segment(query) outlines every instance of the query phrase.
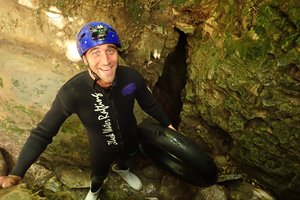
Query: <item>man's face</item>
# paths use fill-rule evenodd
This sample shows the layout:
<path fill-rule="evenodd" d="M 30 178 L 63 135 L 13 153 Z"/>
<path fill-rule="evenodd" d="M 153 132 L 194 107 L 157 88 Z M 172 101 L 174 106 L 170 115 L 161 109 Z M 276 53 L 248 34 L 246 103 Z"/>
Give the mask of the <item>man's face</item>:
<path fill-rule="evenodd" d="M 85 57 L 91 69 L 92 70 L 100 77 L 103 82 L 110 83 L 114 81 L 117 66 L 118 64 L 118 54 L 117 47 L 113 44 L 103 44 L 94 47 L 90 49 L 86 52 Z"/>

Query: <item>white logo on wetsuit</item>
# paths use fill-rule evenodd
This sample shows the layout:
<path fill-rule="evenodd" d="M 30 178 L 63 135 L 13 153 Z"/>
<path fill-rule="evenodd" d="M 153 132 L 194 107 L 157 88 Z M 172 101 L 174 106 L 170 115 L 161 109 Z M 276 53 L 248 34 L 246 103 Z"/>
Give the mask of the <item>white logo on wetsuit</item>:
<path fill-rule="evenodd" d="M 115 135 L 113 132 L 111 121 L 109 114 L 110 113 L 106 110 L 110 107 L 104 104 L 102 101 L 103 94 L 99 93 L 95 93 L 90 95 L 96 98 L 94 99 L 96 100 L 95 107 L 94 111 L 100 113 L 98 116 L 98 120 L 100 121 L 104 121 L 103 125 L 102 126 L 102 132 L 105 136 L 107 139 L 106 141 L 108 145 L 118 145 Z"/>

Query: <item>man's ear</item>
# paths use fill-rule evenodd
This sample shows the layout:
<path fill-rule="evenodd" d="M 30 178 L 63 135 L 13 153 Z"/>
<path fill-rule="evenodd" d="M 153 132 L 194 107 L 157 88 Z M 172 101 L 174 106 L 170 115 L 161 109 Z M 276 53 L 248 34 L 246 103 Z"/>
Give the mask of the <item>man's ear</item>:
<path fill-rule="evenodd" d="M 88 66 L 88 61 L 84 55 L 82 58 L 85 65 Z"/>

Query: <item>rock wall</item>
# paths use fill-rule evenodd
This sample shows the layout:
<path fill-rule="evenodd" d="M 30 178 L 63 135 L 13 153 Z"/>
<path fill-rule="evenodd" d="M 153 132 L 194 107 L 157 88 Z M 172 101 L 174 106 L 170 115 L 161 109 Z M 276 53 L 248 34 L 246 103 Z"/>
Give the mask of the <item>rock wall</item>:
<path fill-rule="evenodd" d="M 300 134 L 299 118 L 300 110 L 300 89 L 299 85 L 300 75 L 299 67 L 300 61 L 300 25 L 299 21 L 300 11 L 299 2 L 293 1 L 223 1 L 216 5 L 213 11 L 200 26 L 196 26 L 196 32 L 188 41 L 188 58 L 189 62 L 188 71 L 188 78 L 184 93 L 182 117 L 182 128 L 193 126 L 194 128 L 188 131 L 190 135 L 196 134 L 213 149 L 215 154 L 223 154 L 225 149 L 240 165 L 246 172 L 258 180 L 281 198 L 296 198 L 300 191 L 299 182 L 300 170 L 299 166 Z M 223 135 L 218 141 L 220 145 L 216 147 L 215 139 Z"/>
<path fill-rule="evenodd" d="M 209 153 L 216 158 L 226 158 L 225 164 L 219 165 L 221 174 L 232 173 L 237 163 L 237 167 L 279 198 L 295 199 L 299 196 L 300 180 L 300 151 L 299 131 L 300 102 L 299 98 L 300 34 L 300 7 L 298 1 L 292 0 L 237 1 L 197 0 L 193 1 L 175 0 L 171 1 L 161 0 L 154 1 L 130 0 L 83 1 L 79 0 L 65 1 L 37 1 L 30 0 L 8 1 L 0 0 L 0 29 L 1 55 L 6 55 L 6 59 L 1 59 L 0 80 L 0 95 L 1 139 L 1 147 L 10 153 L 15 161 L 21 147 L 33 125 L 37 123 L 50 105 L 55 93 L 65 80 L 84 69 L 76 52 L 75 43 L 76 33 L 85 22 L 102 19 L 117 28 L 122 40 L 122 62 L 138 69 L 145 77 L 149 85 L 167 109 L 170 116 L 174 115 L 173 110 L 182 110 L 179 116 L 174 116 L 180 130 L 206 148 Z M 85 131 L 78 123 L 77 118 L 71 118 L 64 126 L 52 144 L 42 156 L 40 162 L 51 168 L 55 159 L 57 165 L 69 164 L 74 165 L 89 166 L 87 152 L 82 150 L 86 145 Z M 177 48 L 185 49 L 186 63 L 182 56 L 177 60 L 173 55 Z M 27 55 L 34 55 L 36 59 L 26 58 Z M 176 97 L 176 105 L 170 102 Z M 181 78 L 177 72 L 182 72 Z"/>

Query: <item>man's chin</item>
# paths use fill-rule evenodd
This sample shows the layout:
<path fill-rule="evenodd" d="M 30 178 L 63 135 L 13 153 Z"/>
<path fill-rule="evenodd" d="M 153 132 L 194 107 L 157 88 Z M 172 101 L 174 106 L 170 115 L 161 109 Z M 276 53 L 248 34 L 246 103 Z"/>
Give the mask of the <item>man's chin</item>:
<path fill-rule="evenodd" d="M 101 79 L 102 82 L 107 83 L 112 83 L 113 81 L 113 79 Z"/>

